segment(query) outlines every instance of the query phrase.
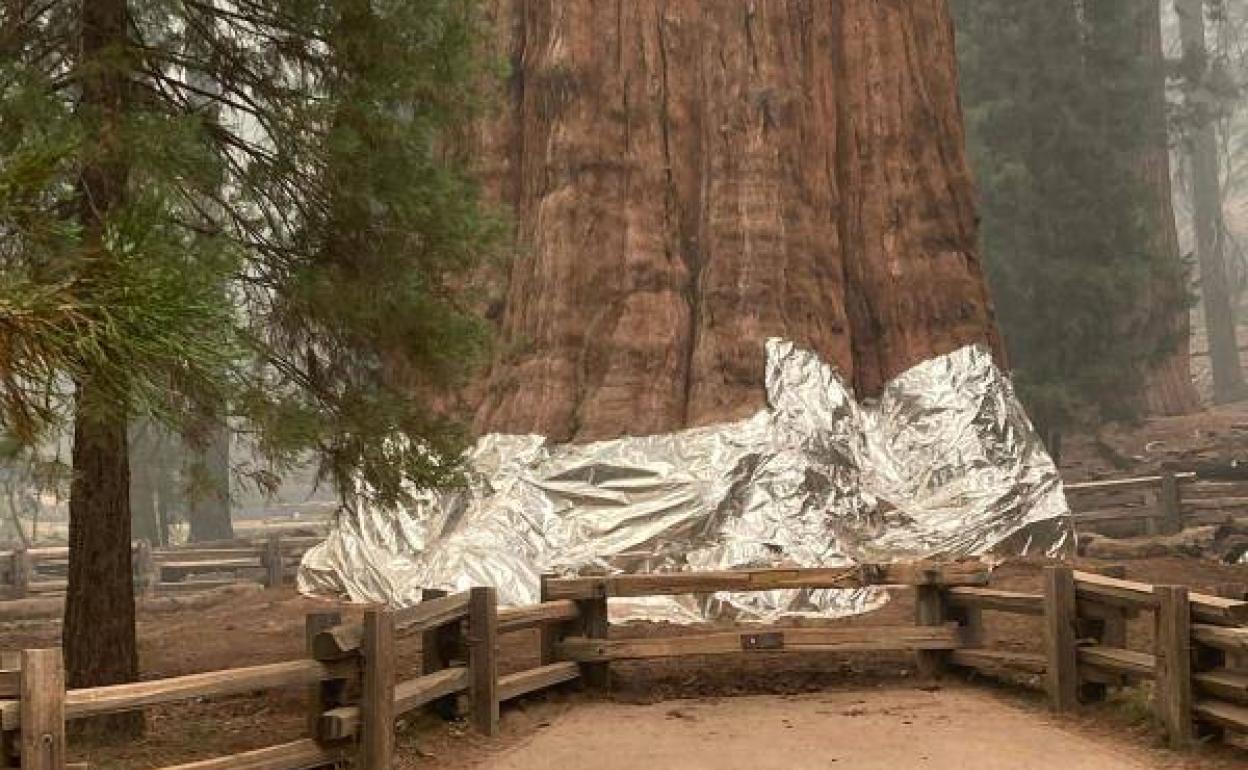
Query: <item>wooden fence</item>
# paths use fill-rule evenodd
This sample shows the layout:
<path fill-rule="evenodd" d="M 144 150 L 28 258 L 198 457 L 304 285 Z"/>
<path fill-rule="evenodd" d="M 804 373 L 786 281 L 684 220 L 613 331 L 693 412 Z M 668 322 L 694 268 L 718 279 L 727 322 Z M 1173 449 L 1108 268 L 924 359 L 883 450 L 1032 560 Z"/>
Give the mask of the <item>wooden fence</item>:
<path fill-rule="evenodd" d="M 1172 534 L 1191 526 L 1214 525 L 1248 520 L 1248 479 L 1208 477 L 1191 472 L 1167 472 L 1159 475 L 1068 484 L 1064 486 L 1077 528 L 1119 536 Z"/>
<path fill-rule="evenodd" d="M 279 585 L 294 573 L 304 552 L 324 539 L 320 536 L 273 534 L 258 540 L 232 540 L 181 547 L 153 548 L 145 541 L 135 542 L 132 560 L 136 585 L 141 595 L 152 595 L 209 590 L 240 582 L 253 582 L 268 586 Z M 68 547 L 38 547 L 0 553 L 0 595 L 8 599 L 63 594 L 67 586 Z"/>
<path fill-rule="evenodd" d="M 1106 688 L 1142 679 L 1154 680 L 1157 718 L 1176 747 L 1189 744 L 1199 728 L 1248 732 L 1248 602 L 1080 572 L 1061 566 L 1047 568 L 1043 594 L 1016 593 L 988 588 L 988 572 L 976 563 L 937 564 L 921 563 L 818 569 L 777 569 L 673 574 L 543 578 L 541 604 L 498 610 L 495 588 L 483 587 L 452 595 L 430 593 L 420 605 L 404 610 L 369 609 L 360 623 L 343 623 L 335 613 L 309 615 L 306 625 L 307 657 L 294 661 L 124 685 L 65 691 L 60 650 L 23 650 L 18 669 L 0 672 L 0 766 L 36 770 L 66 770 L 65 721 L 179 701 L 289 687 L 307 688 L 307 735 L 290 743 L 171 767 L 164 770 L 308 770 L 350 760 L 363 770 L 389 770 L 393 761 L 395 720 L 420 707 L 454 712 L 459 694 L 466 694 L 473 726 L 487 736 L 498 732 L 500 704 L 526 694 L 578 680 L 590 688 L 605 686 L 612 661 L 693 655 L 873 651 L 911 651 L 924 675 L 936 675 L 946 668 L 1029 672 L 1043 677 L 1054 710 L 1069 711 L 1080 701 L 1102 697 Z M 610 598 L 781 589 L 854 588 L 879 585 L 912 587 L 916 596 L 914 626 L 732 627 L 677 637 L 610 639 L 607 609 Z M 981 648 L 985 612 L 1019 613 L 1041 617 L 1045 628 L 1043 655 Z M 497 658 L 500 635 L 538 628 L 539 664 L 530 670 L 499 676 Z M 1127 618 L 1145 611 L 1156 617 L 1156 642 L 1152 654 L 1126 649 Z M 406 635 L 421 635 L 422 657 L 419 673 L 397 672 L 396 639 Z"/>

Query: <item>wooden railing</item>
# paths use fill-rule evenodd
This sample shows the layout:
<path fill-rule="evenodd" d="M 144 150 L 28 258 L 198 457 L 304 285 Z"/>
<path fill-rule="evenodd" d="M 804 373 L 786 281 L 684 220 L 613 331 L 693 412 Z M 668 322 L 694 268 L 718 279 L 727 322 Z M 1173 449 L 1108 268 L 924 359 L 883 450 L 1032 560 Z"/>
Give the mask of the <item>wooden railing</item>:
<path fill-rule="evenodd" d="M 498 732 L 500 704 L 524 695 L 577 680 L 592 688 L 606 686 L 613 661 L 694 655 L 873 651 L 912 651 L 923 674 L 936 676 L 948 667 L 990 672 L 1020 671 L 1043 677 L 1053 709 L 1063 711 L 1104 695 L 1107 688 L 1152 678 L 1157 718 L 1175 745 L 1188 745 L 1199 727 L 1248 732 L 1248 672 L 1240 668 L 1248 651 L 1248 602 L 1055 567 L 1046 569 L 1044 593 L 1020 593 L 989 588 L 987 570 L 977 563 L 923 563 L 819 569 L 776 569 L 670 574 L 543 578 L 539 605 L 498 610 L 495 588 L 483 587 L 452 595 L 429 591 L 420 605 L 404 610 L 369 609 L 359 623 L 343 623 L 337 613 L 315 613 L 307 618 L 305 659 L 117 686 L 65 691 L 60 650 L 26 650 L 16 668 L 0 674 L 0 765 L 31 770 L 65 770 L 65 721 L 182 701 L 298 686 L 307 689 L 307 736 L 285 744 L 172 767 L 164 770 L 305 770 L 350 760 L 361 770 L 389 770 L 394 758 L 394 723 L 405 714 L 424 706 L 447 716 L 458 712 L 458 696 L 465 695 L 475 729 L 490 736 Z M 672 637 L 610 638 L 607 606 L 611 598 L 758 590 L 852 588 L 879 586 L 907 586 L 915 592 L 915 622 L 913 626 L 731 627 Z M 1040 617 L 1045 628 L 1043 652 L 1025 653 L 982 648 L 985 613 L 1018 613 Z M 499 636 L 538 628 L 539 659 L 534 669 L 498 675 Z M 1143 611 L 1155 614 L 1158 632 L 1152 654 L 1127 649 L 1127 619 Z M 398 672 L 396 646 L 403 637 L 419 635 L 423 651 L 419 672 Z"/>
<path fill-rule="evenodd" d="M 226 541 L 181 547 L 153 548 L 145 541 L 135 542 L 132 561 L 136 586 L 142 596 L 207 590 L 240 582 L 255 582 L 271 587 L 279 585 L 293 575 L 303 553 L 323 539 L 319 536 L 273 534 L 263 539 Z M 39 547 L 0 553 L 0 595 L 12 599 L 63 594 L 67 586 L 68 547 Z"/>
<path fill-rule="evenodd" d="M 1051 707 L 1057 712 L 1072 711 L 1078 703 L 1103 699 L 1108 689 L 1147 680 L 1154 681 L 1153 704 L 1156 720 L 1177 748 L 1190 744 L 1198 728 L 1248 733 L 1248 639 L 1248 607 L 1242 587 L 1229 589 L 1234 598 L 1193 593 L 1181 586 L 1158 586 L 1056 566 L 1046 568 L 1043 594 L 1032 594 L 959 587 L 944 593 L 945 608 L 969 629 L 968 639 L 980 640 L 984 611 L 1041 616 L 1044 626 L 1044 654 L 983 649 L 973 644 L 950 654 L 950 664 L 996 675 L 1008 672 L 1042 675 Z M 1150 613 L 1156 625 L 1152 653 L 1128 648 L 1128 621 L 1141 613 Z"/>
<path fill-rule="evenodd" d="M 1151 535 L 1176 533 L 1189 526 L 1220 524 L 1236 520 L 1248 520 L 1248 479 L 1202 477 L 1192 472 L 1166 472 L 1158 475 L 1066 484 L 1064 488 L 1078 528 L 1120 535 L 1146 534 Z"/>

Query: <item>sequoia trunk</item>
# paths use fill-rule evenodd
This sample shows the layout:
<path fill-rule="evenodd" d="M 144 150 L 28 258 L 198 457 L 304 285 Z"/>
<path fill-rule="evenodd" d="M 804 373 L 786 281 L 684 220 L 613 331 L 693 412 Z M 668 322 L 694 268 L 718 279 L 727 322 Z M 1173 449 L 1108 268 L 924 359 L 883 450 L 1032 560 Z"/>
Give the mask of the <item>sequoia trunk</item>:
<path fill-rule="evenodd" d="M 1149 415 L 1180 415 L 1197 411 L 1200 405 L 1191 372 L 1190 337 L 1190 313 L 1187 301 L 1188 289 L 1174 214 L 1166 97 L 1166 68 L 1161 30 L 1161 7 L 1159 2 L 1136 3 L 1135 54 L 1142 70 L 1139 76 L 1145 80 L 1143 115 L 1147 122 L 1147 141 L 1143 144 L 1137 165 L 1151 208 L 1141 224 L 1149 230 L 1152 247 L 1175 264 L 1176 268 L 1155 283 L 1153 295 L 1147 304 L 1164 312 L 1153 319 L 1153 332 L 1158 340 L 1173 339 L 1173 348 L 1152 371 L 1142 394 L 1144 410 Z M 1180 280 L 1171 280 L 1177 274 Z"/>
<path fill-rule="evenodd" d="M 1001 348 L 978 256 L 971 178 L 965 161 L 951 22 L 945 0 L 712 3 L 693 0 L 535 1 L 496 0 L 500 36 L 514 63 L 510 110 L 487 133 L 496 190 L 515 209 L 520 249 L 510 276 L 502 322 L 503 341 L 477 419 L 478 431 L 538 432 L 563 441 L 667 431 L 742 417 L 763 406 L 763 342 L 772 335 L 789 338 L 837 365 L 863 395 L 874 395 L 890 377 L 927 358 L 973 342 Z"/>

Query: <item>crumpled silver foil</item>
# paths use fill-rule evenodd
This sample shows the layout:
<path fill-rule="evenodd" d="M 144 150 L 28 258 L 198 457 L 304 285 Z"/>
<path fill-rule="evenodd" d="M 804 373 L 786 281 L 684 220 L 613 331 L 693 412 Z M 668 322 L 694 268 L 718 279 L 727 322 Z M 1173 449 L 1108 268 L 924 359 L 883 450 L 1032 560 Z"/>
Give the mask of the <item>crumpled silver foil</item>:
<path fill-rule="evenodd" d="M 537 435 L 483 436 L 467 456 L 472 480 L 467 490 L 419 495 L 410 506 L 384 511 L 368 505 L 366 491 L 340 512 L 327 540 L 304 555 L 298 578 L 300 591 L 404 607 L 419 602 L 422 587 L 461 591 L 475 585 L 495 585 L 504 606 L 539 602 L 539 576 L 544 573 L 645 572 L 780 566 L 840 566 L 859 562 L 1058 553 L 1074 542 L 1059 476 L 1006 378 L 985 348 L 974 345 L 922 363 L 892 380 L 878 399 L 860 404 L 836 371 L 812 353 L 775 338 L 766 343 L 766 409 L 742 421 L 667 434 L 574 445 L 554 445 Z M 691 622 L 716 618 L 768 621 L 783 615 L 844 616 L 874 609 L 888 598 L 880 589 L 855 590 L 787 590 L 699 597 L 665 597 L 612 602 L 612 618 Z"/>

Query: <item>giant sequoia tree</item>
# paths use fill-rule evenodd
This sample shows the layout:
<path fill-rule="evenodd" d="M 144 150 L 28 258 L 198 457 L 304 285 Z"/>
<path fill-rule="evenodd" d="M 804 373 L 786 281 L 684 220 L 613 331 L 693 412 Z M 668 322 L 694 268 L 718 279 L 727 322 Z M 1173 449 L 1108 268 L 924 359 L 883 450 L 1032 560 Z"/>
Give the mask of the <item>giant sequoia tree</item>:
<path fill-rule="evenodd" d="M 562 440 L 664 431 L 738 417 L 762 407 L 763 341 L 771 334 L 791 338 L 836 363 L 865 395 L 910 365 L 968 343 L 999 344 L 979 259 L 971 178 L 965 161 L 951 22 L 946 0 L 806 2 L 705 2 L 701 0 L 569 0 L 557 3 L 498 0 L 493 3 L 500 44 L 513 63 L 509 102 L 486 139 L 492 184 L 514 208 L 519 248 L 502 307 L 503 338 L 477 421 L 479 430 L 536 431 Z"/>
<path fill-rule="evenodd" d="M 1188 280 L 1180 257 L 1171 200 L 1159 4 L 1156 0 L 1098 0 L 1094 3 L 955 0 L 969 146 L 980 184 L 984 251 L 1017 379 L 1034 416 L 1051 428 L 1145 413 L 1182 413 L 1196 406 L 1187 357 Z"/>
<path fill-rule="evenodd" d="M 309 450 L 319 451 L 325 472 L 345 489 L 357 474 L 382 496 L 395 496 L 404 480 L 429 486 L 453 472 L 463 433 L 441 407 L 444 389 L 460 380 L 482 343 L 482 328 L 458 295 L 459 274 L 473 267 L 492 231 L 471 185 L 442 147 L 444 133 L 468 119 L 483 72 L 477 38 L 479 17 L 474 0 L 246 0 L 21 0 L 0 5 L 0 416 L 4 433 L 30 443 L 59 419 L 74 423 L 69 582 L 64 631 L 69 684 L 76 688 L 134 679 L 136 672 L 126 423 L 133 417 L 153 417 L 178 428 L 239 422 L 276 468 Z"/>

